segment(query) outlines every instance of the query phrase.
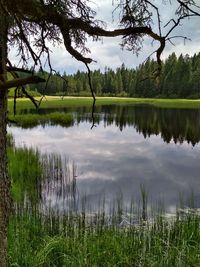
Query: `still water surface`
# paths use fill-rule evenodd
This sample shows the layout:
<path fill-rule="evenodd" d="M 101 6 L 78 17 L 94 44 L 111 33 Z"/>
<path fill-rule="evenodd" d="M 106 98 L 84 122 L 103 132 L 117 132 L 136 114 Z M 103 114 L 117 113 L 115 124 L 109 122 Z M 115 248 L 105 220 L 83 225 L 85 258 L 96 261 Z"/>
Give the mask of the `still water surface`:
<path fill-rule="evenodd" d="M 76 172 L 76 181 L 77 191 L 80 197 L 86 196 L 88 202 L 92 204 L 97 205 L 102 197 L 108 202 L 117 197 L 123 195 L 124 202 L 128 202 L 131 199 L 139 199 L 141 194 L 141 186 L 144 187 L 148 197 L 148 202 L 155 206 L 164 203 L 166 210 L 173 211 L 180 202 L 184 202 L 184 205 L 189 205 L 189 199 L 192 197 L 196 207 L 200 207 L 200 110 L 196 109 L 167 109 L 155 108 L 148 106 L 109 106 L 98 107 L 95 114 L 96 122 L 96 126 L 91 131 L 91 114 L 87 108 L 66 110 L 72 112 L 75 120 L 74 126 L 67 128 L 60 126 L 43 126 L 39 125 L 31 129 L 24 129 L 17 127 L 9 127 L 8 132 L 12 133 L 17 146 L 37 147 L 43 153 L 53 153 L 60 154 L 75 166 Z M 49 112 L 46 109 L 39 112 Z M 53 195 L 48 196 L 53 199 Z"/>

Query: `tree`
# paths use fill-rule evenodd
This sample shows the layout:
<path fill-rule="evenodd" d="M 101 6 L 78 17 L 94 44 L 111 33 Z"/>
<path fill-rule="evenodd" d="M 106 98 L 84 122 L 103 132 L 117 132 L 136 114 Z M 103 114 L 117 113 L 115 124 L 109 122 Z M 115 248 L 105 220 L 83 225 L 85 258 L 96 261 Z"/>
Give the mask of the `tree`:
<path fill-rule="evenodd" d="M 95 20 L 95 13 L 91 8 L 88 0 L 0 0 L 0 152 L 1 150 L 0 159 L 0 266 L 6 266 L 7 232 L 8 219 L 10 207 L 10 200 L 9 193 L 10 183 L 8 178 L 7 169 L 6 142 L 7 106 L 8 88 L 21 86 L 25 93 L 24 85 L 43 81 L 44 80 L 31 74 L 32 72 L 13 67 L 8 58 L 8 48 L 14 46 L 17 48 L 23 63 L 23 67 L 27 66 L 27 58 L 31 56 L 33 63 L 33 70 L 36 65 L 41 66 L 41 56 L 46 53 L 51 72 L 53 72 L 51 65 L 48 45 L 48 41 L 59 44 L 63 42 L 67 51 L 76 59 L 84 63 L 89 71 L 89 65 L 93 60 L 85 55 L 88 51 L 86 44 L 88 35 L 97 40 L 103 36 L 110 37 L 122 36 L 122 46 L 137 53 L 141 49 L 144 34 L 159 42 L 159 46 L 156 51 L 156 55 L 158 64 L 158 74 L 161 70 L 161 54 L 165 47 L 166 42 L 170 40 L 172 32 L 180 23 L 184 18 L 192 16 L 198 16 L 196 1 L 191 0 L 177 1 L 178 4 L 176 20 L 170 21 L 168 24 L 169 29 L 166 35 L 162 35 L 161 28 L 161 22 L 159 10 L 150 0 L 121 0 L 118 5 L 118 9 L 121 9 L 120 14 L 120 27 L 114 30 L 105 30 L 104 23 Z M 152 30 L 153 20 L 153 12 L 157 19 L 157 30 Z M 19 71 L 25 71 L 31 75 L 20 78 Z M 13 76 L 14 80 L 7 80 L 7 71 L 11 72 Z M 32 97 L 32 100 L 37 107 L 37 104 Z"/>
<path fill-rule="evenodd" d="M 176 74 L 177 58 L 175 54 L 176 53 L 172 53 L 168 58 L 165 63 L 163 73 L 163 94 L 169 97 L 176 95 L 176 91 L 175 84 Z"/>

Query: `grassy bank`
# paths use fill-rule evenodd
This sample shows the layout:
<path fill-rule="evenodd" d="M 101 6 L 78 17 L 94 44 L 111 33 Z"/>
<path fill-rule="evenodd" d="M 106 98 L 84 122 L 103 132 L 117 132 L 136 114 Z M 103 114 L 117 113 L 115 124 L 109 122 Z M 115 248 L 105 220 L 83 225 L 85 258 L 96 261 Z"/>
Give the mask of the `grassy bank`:
<path fill-rule="evenodd" d="M 130 226 L 123 228 L 113 225 L 108 227 L 103 224 L 103 220 L 98 224 L 94 225 L 85 223 L 85 217 L 83 213 L 78 216 L 70 216 L 61 223 L 57 218 L 49 218 L 25 216 L 12 217 L 10 221 L 9 236 L 9 246 L 10 266 L 21 266 L 25 267 L 32 266 L 42 266 L 49 267 L 54 266 L 61 267 L 68 266 L 72 267 L 83 266 L 111 266 L 137 267 L 139 266 L 180 267 L 199 266 L 200 260 L 200 220 L 199 216 L 189 215 L 181 221 L 178 217 L 171 223 L 158 217 L 153 224 Z M 57 225 L 57 231 L 52 232 L 52 225 Z M 99 218 L 104 218 L 103 214 L 99 214 Z M 58 225 L 61 230 L 58 233 Z"/>
<path fill-rule="evenodd" d="M 199 266 L 200 262 L 200 216 L 194 212 L 177 212 L 176 216 L 172 219 L 165 219 L 162 213 L 155 215 L 150 219 L 144 222 L 142 219 L 142 208 L 136 210 L 132 202 L 129 209 L 122 210 L 122 203 L 117 202 L 114 209 L 110 209 L 110 213 L 106 213 L 103 206 L 97 207 L 96 212 L 89 214 L 85 211 L 84 200 L 82 200 L 82 208 L 78 211 L 69 210 L 65 215 L 60 215 L 52 210 L 47 208 L 46 213 L 42 212 L 41 203 L 47 203 L 43 197 L 44 191 L 44 184 L 48 185 L 48 191 L 55 190 L 56 184 L 60 192 L 64 192 L 69 195 L 71 189 L 73 194 L 69 196 L 69 200 L 73 198 L 74 186 L 70 187 L 70 183 L 71 179 L 68 179 L 68 187 L 63 175 L 65 173 L 69 173 L 65 165 L 63 166 L 59 157 L 54 156 L 52 157 L 40 155 L 37 150 L 22 148 L 15 148 L 12 140 L 10 137 L 9 148 L 9 173 L 12 180 L 12 193 L 14 200 L 14 206 L 13 213 L 10 219 L 8 241 L 9 239 L 9 266 L 19 266 L 27 267 L 31 266 L 56 267 L 81 267 L 108 266 L 139 267 L 137 266 L 180 267 Z M 66 187 L 70 191 L 63 191 Z M 136 223 L 134 218 L 138 218 Z M 56 182 L 51 183 L 52 180 Z"/>
<path fill-rule="evenodd" d="M 12 121 L 18 126 L 20 126 L 24 128 L 28 127 L 29 128 L 34 127 L 40 124 L 41 125 L 49 124 L 52 125 L 56 124 L 57 125 L 61 125 L 67 127 L 73 125 L 73 117 L 71 114 L 60 112 L 55 112 L 53 113 L 45 114 L 39 115 L 41 114 L 35 114 L 15 115 L 10 115 L 9 118 Z"/>
<path fill-rule="evenodd" d="M 147 104 L 152 105 L 157 107 L 170 108 L 200 108 L 200 100 L 173 99 L 159 99 L 137 98 L 128 98 L 106 97 L 97 97 L 96 101 L 96 105 L 112 105 L 119 104 L 123 105 L 134 104 Z M 47 96 L 49 97 L 44 98 L 41 104 L 41 108 L 57 108 L 68 107 L 91 106 L 92 104 L 92 98 L 90 97 L 65 97 L 63 100 L 59 97 L 53 97 Z M 34 108 L 33 104 L 27 99 L 22 98 L 24 99 L 19 99 L 17 102 L 17 110 L 24 109 Z M 13 103 L 10 99 L 8 103 L 9 112 L 12 113 L 13 105 Z"/>

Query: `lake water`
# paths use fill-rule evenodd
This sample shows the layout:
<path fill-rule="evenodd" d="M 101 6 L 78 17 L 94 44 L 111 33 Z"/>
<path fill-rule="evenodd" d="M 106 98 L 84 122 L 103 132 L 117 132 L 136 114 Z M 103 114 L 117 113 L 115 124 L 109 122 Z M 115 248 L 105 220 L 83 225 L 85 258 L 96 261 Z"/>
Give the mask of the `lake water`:
<path fill-rule="evenodd" d="M 64 109 L 73 114 L 75 121 L 74 126 L 66 128 L 61 126 L 39 126 L 29 129 L 24 129 L 17 127 L 9 127 L 8 132 L 13 134 L 17 146 L 37 147 L 41 153 L 57 153 L 67 160 L 68 164 L 75 166 L 77 191 L 80 198 L 85 198 L 89 204 L 96 206 L 102 198 L 108 204 L 114 199 L 123 196 L 123 200 L 127 203 L 132 199 L 138 201 L 141 197 L 141 188 L 145 189 L 148 199 L 148 203 L 153 206 L 164 205 L 166 210 L 172 212 L 181 204 L 188 206 L 192 197 L 194 206 L 200 208 L 200 109 L 163 109 L 150 106 L 129 105 L 127 106 L 107 106 L 97 107 L 95 113 L 96 127 L 92 127 L 90 108 Z M 53 193 L 46 197 L 54 200 Z M 48 112 L 53 110 L 40 110 L 41 113 Z"/>

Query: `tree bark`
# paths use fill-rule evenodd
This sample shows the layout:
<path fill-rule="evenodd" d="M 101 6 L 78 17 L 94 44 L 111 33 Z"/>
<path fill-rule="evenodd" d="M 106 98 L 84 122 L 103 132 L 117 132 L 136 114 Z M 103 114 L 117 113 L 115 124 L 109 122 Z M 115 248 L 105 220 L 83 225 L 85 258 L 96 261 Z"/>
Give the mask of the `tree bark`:
<path fill-rule="evenodd" d="M 7 236 L 8 222 L 10 207 L 10 193 L 9 195 L 10 187 L 10 183 L 8 178 L 7 163 L 7 147 L 6 149 L 7 143 L 6 139 L 7 117 L 7 98 L 8 90 L 5 88 L 1 88 L 0 91 L 0 267 L 7 267 Z M 7 35 L 8 25 L 6 17 L 0 5 L 0 82 L 5 84 L 6 80 L 6 71 L 7 49 Z"/>
<path fill-rule="evenodd" d="M 2 267 L 7 266 L 6 262 L 7 256 L 7 234 L 8 220 L 10 207 L 9 191 L 9 187 L 10 187 L 8 178 L 7 169 L 7 161 L 6 140 L 6 112 L 7 108 L 6 101 L 6 93 L 1 90 L 0 93 L 0 267 Z"/>

